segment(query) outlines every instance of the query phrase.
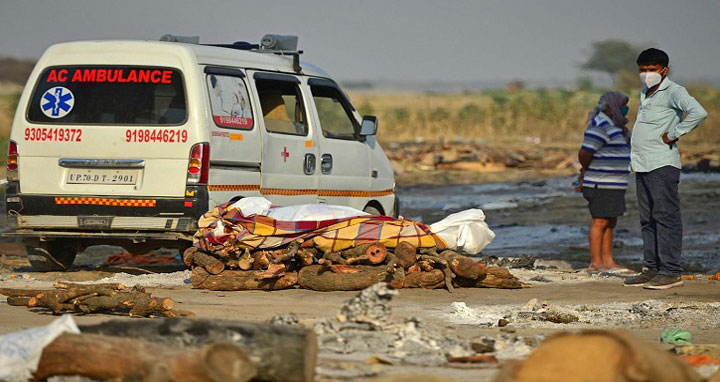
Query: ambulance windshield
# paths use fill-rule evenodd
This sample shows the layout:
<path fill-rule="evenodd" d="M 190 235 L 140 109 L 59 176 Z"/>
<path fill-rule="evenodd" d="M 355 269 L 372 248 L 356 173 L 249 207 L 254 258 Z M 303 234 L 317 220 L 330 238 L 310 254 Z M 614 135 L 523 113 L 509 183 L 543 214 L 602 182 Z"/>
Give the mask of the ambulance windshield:
<path fill-rule="evenodd" d="M 58 66 L 48 68 L 41 74 L 35 87 L 27 113 L 27 121 L 39 123 L 68 124 L 120 125 L 179 125 L 187 120 L 186 101 L 182 75 L 175 69 L 155 67 L 119 66 Z"/>

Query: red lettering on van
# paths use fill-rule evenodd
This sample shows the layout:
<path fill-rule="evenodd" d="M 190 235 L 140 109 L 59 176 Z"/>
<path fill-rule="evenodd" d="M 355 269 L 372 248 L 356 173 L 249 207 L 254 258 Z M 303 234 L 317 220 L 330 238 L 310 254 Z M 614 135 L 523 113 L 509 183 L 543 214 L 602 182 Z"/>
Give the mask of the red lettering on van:
<path fill-rule="evenodd" d="M 150 70 L 139 70 L 137 82 L 144 83 L 149 82 L 150 72 Z"/>
<path fill-rule="evenodd" d="M 96 71 L 95 69 L 85 69 L 83 75 L 83 81 L 86 82 L 93 82 L 95 81 Z"/>
<path fill-rule="evenodd" d="M 71 82 L 81 82 L 82 80 L 82 74 L 83 74 L 82 70 L 75 70 L 72 77 Z"/>
<path fill-rule="evenodd" d="M 96 82 L 105 82 L 106 80 L 106 70 L 104 69 L 97 69 L 96 80 Z"/>
<path fill-rule="evenodd" d="M 57 82 L 57 74 L 54 68 L 48 74 L 46 81 L 47 82 Z"/>
<path fill-rule="evenodd" d="M 68 72 L 66 69 L 62 69 L 58 71 L 58 75 L 57 77 L 59 82 L 67 82 L 68 78 Z"/>
<path fill-rule="evenodd" d="M 162 83 L 166 84 L 170 84 L 171 83 L 172 71 L 168 70 L 164 70 L 162 76 Z"/>
<path fill-rule="evenodd" d="M 161 72 L 158 70 L 153 70 L 150 78 L 152 83 L 158 83 L 161 81 L 161 77 L 160 79 Z"/>

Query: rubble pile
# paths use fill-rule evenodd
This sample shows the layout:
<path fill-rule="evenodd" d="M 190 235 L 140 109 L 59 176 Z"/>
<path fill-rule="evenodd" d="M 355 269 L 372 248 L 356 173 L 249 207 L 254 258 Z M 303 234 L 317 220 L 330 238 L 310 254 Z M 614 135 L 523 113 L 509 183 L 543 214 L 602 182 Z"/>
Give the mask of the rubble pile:
<path fill-rule="evenodd" d="M 319 291 L 361 290 L 379 282 L 386 282 L 393 288 L 444 288 L 450 291 L 457 287 L 478 287 L 516 289 L 525 286 L 505 268 L 486 265 L 445 247 L 444 240 L 423 225 L 409 220 L 369 215 L 328 221 L 278 221 L 266 216 L 251 215 L 247 217 L 227 203 L 207 212 L 200 221 L 200 229 L 195 236 L 195 245 L 184 252 L 182 261 L 192 269 L 191 282 L 194 287 L 212 290 L 277 290 L 297 287 Z"/>
<path fill-rule="evenodd" d="M 123 312 L 132 317 L 160 317 L 175 318 L 195 315 L 191 312 L 174 309 L 175 305 L 173 299 L 154 297 L 142 287 L 136 286 L 128 289 L 125 285 L 116 283 L 94 284 L 82 284 L 63 282 L 54 283 L 55 290 L 20 289 L 16 288 L 0 288 L 0 294 L 7 296 L 7 304 L 12 305 L 46 309 L 57 315 L 63 313 L 78 313 Z"/>
<path fill-rule="evenodd" d="M 319 319 L 315 323 L 313 329 L 317 335 L 321 353 L 328 356 L 353 354 L 362 357 L 378 357 L 388 363 L 399 364 L 440 365 L 448 362 L 448 357 L 459 357 L 472 355 L 475 353 L 470 347 L 469 341 L 425 327 L 417 318 L 410 318 L 401 323 L 393 321 L 391 315 L 391 300 L 399 292 L 392 289 L 385 283 L 378 283 L 364 290 L 355 297 L 344 304 L 336 317 Z"/>

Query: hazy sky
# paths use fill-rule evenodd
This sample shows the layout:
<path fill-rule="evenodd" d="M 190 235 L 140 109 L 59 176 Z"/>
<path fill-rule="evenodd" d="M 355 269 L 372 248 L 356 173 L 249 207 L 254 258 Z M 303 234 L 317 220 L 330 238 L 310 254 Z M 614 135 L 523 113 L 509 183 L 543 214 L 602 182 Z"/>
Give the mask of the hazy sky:
<path fill-rule="evenodd" d="M 306 60 L 319 65 L 341 80 L 458 81 L 503 81 L 517 78 L 531 81 L 552 79 L 569 80 L 580 74 L 577 65 L 588 54 L 590 42 L 606 39 L 625 39 L 636 43 L 653 42 L 669 53 L 675 75 L 686 78 L 720 78 L 720 0 L 510 0 L 444 1 L 410 0 L 317 1 L 313 0 L 192 1 L 188 0 L 0 0 L 0 55 L 33 58 L 39 57 L 47 46 L 57 42 L 93 39 L 158 39 L 162 34 L 199 35 L 202 43 L 226 43 L 241 40 L 257 42 L 264 33 L 297 34 Z"/>

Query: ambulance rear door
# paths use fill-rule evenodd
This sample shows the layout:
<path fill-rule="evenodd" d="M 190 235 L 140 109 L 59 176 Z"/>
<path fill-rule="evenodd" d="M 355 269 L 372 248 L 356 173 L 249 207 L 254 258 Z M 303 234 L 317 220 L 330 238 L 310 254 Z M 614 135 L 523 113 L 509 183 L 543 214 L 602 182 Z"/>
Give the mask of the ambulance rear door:
<path fill-rule="evenodd" d="M 211 205 L 221 204 L 234 198 L 260 195 L 260 175 L 262 150 L 260 129 L 257 125 L 255 116 L 259 106 L 253 107 L 253 98 L 249 96 L 246 77 L 243 70 L 236 68 L 206 66 L 204 70 L 207 93 L 209 98 L 210 128 L 210 169 L 208 189 Z"/>

